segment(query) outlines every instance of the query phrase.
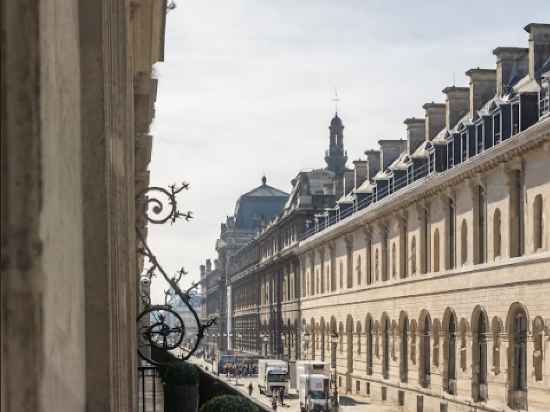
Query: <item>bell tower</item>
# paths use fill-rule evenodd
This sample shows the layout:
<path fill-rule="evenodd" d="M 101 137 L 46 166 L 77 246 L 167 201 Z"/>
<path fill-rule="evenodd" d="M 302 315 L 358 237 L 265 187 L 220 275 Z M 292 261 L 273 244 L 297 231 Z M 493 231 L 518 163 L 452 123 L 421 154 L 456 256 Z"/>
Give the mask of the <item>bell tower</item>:
<path fill-rule="evenodd" d="M 325 160 L 327 164 L 327 169 L 333 171 L 338 176 L 340 176 L 344 173 L 347 160 L 347 154 L 344 149 L 343 140 L 343 131 L 344 127 L 341 119 L 336 112 L 330 123 L 329 129 L 330 133 L 329 138 L 329 148 L 325 153 Z"/>

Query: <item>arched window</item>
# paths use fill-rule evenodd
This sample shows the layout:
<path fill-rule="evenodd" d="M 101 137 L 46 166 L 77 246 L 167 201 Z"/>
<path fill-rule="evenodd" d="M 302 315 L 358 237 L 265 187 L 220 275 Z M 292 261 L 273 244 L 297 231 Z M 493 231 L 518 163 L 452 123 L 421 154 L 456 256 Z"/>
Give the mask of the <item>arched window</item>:
<path fill-rule="evenodd" d="M 493 258 L 495 259 L 501 256 L 502 235 L 501 234 L 501 211 L 497 208 L 494 213 L 493 218 Z"/>
<path fill-rule="evenodd" d="M 543 345 L 544 323 L 541 317 L 537 317 L 533 323 L 533 337 L 534 345 L 533 360 L 535 380 L 538 381 L 543 381 Z"/>
<path fill-rule="evenodd" d="M 445 386 L 448 393 L 452 394 L 456 394 L 456 333 L 457 327 L 456 318 L 453 311 L 451 312 L 448 320 L 446 340 L 446 375 Z"/>
<path fill-rule="evenodd" d="M 382 372 L 384 380 L 389 378 L 389 342 L 390 322 L 387 316 L 382 319 L 382 330 L 383 338 L 382 336 L 383 350 L 383 354 Z"/>
<path fill-rule="evenodd" d="M 408 319 L 406 315 L 403 315 L 400 324 L 400 376 L 401 382 L 408 382 L 408 333 L 409 325 Z"/>
<path fill-rule="evenodd" d="M 542 195 L 538 194 L 535 198 L 533 206 L 533 234 L 534 252 L 543 247 L 543 206 Z"/>
<path fill-rule="evenodd" d="M 374 330 L 375 348 L 375 354 L 378 359 L 380 358 L 380 354 L 379 337 L 379 325 L 377 320 L 374 325 Z"/>
<path fill-rule="evenodd" d="M 378 247 L 375 252 L 375 280 L 378 281 L 379 279 L 379 252 Z"/>
<path fill-rule="evenodd" d="M 472 319 L 472 350 L 472 364 L 474 365 L 472 369 L 472 395 L 474 400 L 479 401 L 483 401 L 487 400 L 488 393 L 487 386 L 487 344 L 488 320 L 485 311 L 478 307 L 474 312 L 474 315 Z"/>
<path fill-rule="evenodd" d="M 392 278 L 396 278 L 397 271 L 396 256 L 396 248 L 395 241 L 392 245 L 391 258 L 392 274 Z"/>
<path fill-rule="evenodd" d="M 420 339 L 420 357 L 419 380 L 422 387 L 429 387 L 431 382 L 430 355 L 431 350 L 430 347 L 431 322 L 428 314 L 425 314 L 421 324 L 422 329 L 422 333 Z"/>
<path fill-rule="evenodd" d="M 340 289 L 343 289 L 343 280 L 344 274 L 343 263 L 344 262 L 340 261 L 339 268 L 339 285 Z"/>
<path fill-rule="evenodd" d="M 514 304 L 510 310 L 507 323 L 509 334 L 510 347 L 509 358 L 510 381 L 509 406 L 513 409 L 527 409 L 527 319 L 527 315 L 523 307 L 519 304 Z"/>
<path fill-rule="evenodd" d="M 439 272 L 440 268 L 440 245 L 439 234 L 439 230 L 436 228 L 434 232 L 433 241 L 433 260 L 434 258 L 433 267 L 433 271 L 435 272 Z"/>
<path fill-rule="evenodd" d="M 463 219 L 461 227 L 461 264 L 464 265 L 467 263 L 468 255 L 468 241 L 467 224 L 465 219 Z"/>
<path fill-rule="evenodd" d="M 417 271 L 416 264 L 416 237 L 414 236 L 412 237 L 411 246 L 411 274 L 416 274 L 416 269 Z"/>
<path fill-rule="evenodd" d="M 367 357 L 366 361 L 367 367 L 367 375 L 372 375 L 373 371 L 372 372 L 373 358 L 373 325 L 371 317 L 367 316 L 365 328 L 366 328 L 367 348 Z"/>
<path fill-rule="evenodd" d="M 357 280 L 357 284 L 360 285 L 361 285 L 362 279 L 362 271 L 361 260 L 361 256 L 359 255 L 358 254 L 356 262 Z"/>

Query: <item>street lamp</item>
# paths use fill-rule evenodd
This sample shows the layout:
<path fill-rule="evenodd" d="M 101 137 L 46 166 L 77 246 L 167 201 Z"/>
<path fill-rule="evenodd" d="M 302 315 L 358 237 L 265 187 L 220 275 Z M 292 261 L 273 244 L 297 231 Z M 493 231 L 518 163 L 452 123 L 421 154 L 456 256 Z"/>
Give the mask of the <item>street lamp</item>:
<path fill-rule="evenodd" d="M 303 335 L 304 343 L 304 355 L 305 359 L 308 359 L 308 352 L 311 335 L 307 329 L 306 330 Z"/>
<path fill-rule="evenodd" d="M 331 340 L 331 354 L 332 384 L 333 388 L 332 399 L 332 409 L 337 410 L 339 405 L 338 404 L 338 391 L 337 376 L 336 351 L 339 337 L 337 332 L 333 331 L 330 336 Z"/>

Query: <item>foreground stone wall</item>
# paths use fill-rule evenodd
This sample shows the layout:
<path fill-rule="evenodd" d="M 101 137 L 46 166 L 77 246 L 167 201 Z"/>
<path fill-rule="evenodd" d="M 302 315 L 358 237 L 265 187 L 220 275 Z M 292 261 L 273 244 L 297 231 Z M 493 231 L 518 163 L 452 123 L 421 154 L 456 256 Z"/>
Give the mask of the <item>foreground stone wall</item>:
<path fill-rule="evenodd" d="M 148 185 L 147 167 L 152 143 L 147 131 L 152 119 L 156 88 L 151 76 L 151 65 L 163 57 L 165 2 L 152 0 L 133 2 L 116 0 L 69 2 L 48 0 L 40 2 L 10 1 L 2 2 L 1 185 L 1 321 L 0 382 L 2 411 L 100 410 L 105 411 L 130 411 L 135 409 L 137 388 L 136 329 L 137 272 L 135 228 L 136 220 L 135 193 Z"/>

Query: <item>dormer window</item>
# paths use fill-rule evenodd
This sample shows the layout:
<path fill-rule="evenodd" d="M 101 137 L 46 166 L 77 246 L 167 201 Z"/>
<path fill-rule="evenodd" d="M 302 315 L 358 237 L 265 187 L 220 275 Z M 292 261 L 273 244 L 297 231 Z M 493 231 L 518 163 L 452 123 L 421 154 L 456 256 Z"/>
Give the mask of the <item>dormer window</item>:
<path fill-rule="evenodd" d="M 500 112 L 493 115 L 493 129 L 494 143 L 495 145 L 501 142 L 502 136 L 502 132 L 501 134 L 502 128 L 501 114 Z"/>
<path fill-rule="evenodd" d="M 453 167 L 454 167 L 454 144 L 453 140 L 450 140 L 447 145 L 447 168 L 449 169 Z"/>
<path fill-rule="evenodd" d="M 435 151 L 433 150 L 429 152 L 428 170 L 428 174 L 432 174 L 435 170 Z"/>
<path fill-rule="evenodd" d="M 481 121 L 476 127 L 476 144 L 477 148 L 476 153 L 480 153 L 483 151 L 484 147 L 484 131 L 483 122 Z"/>
<path fill-rule="evenodd" d="M 516 103 L 512 104 L 511 116 L 512 130 L 512 135 L 519 133 L 520 129 L 520 112 L 519 101 Z"/>
<path fill-rule="evenodd" d="M 542 118 L 550 114 L 550 76 L 546 75 L 549 76 L 544 78 L 543 79 L 539 93 L 539 117 Z"/>
<path fill-rule="evenodd" d="M 464 161 L 468 159 L 468 136 L 466 132 L 462 132 L 464 133 L 461 133 L 461 157 L 462 161 Z"/>

